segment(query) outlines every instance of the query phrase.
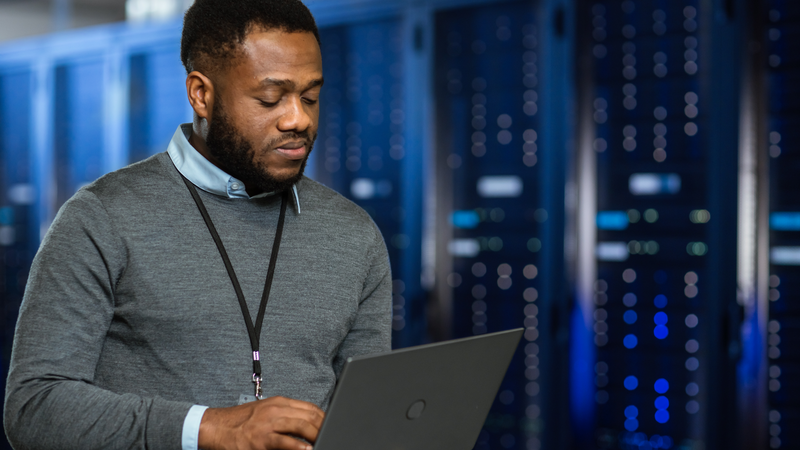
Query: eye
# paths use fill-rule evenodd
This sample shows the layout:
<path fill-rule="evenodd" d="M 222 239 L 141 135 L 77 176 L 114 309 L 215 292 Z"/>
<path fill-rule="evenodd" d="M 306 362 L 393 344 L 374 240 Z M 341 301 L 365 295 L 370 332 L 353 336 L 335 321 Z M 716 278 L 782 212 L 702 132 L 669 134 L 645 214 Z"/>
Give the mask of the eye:
<path fill-rule="evenodd" d="M 303 97 L 303 101 L 307 104 L 309 105 L 313 105 L 318 103 L 318 99 L 314 99 L 305 97 Z"/>
<path fill-rule="evenodd" d="M 260 104 L 265 107 L 270 108 L 275 106 L 279 103 L 277 102 L 268 102 L 263 100 L 259 100 Z"/>

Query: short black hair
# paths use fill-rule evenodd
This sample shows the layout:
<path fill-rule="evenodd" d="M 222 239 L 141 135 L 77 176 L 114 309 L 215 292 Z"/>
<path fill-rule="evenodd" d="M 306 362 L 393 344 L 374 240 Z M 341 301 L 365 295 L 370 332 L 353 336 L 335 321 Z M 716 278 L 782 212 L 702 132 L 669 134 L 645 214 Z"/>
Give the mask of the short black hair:
<path fill-rule="evenodd" d="M 247 35 L 255 27 L 267 30 L 276 29 L 286 32 L 311 32 L 319 42 L 319 34 L 314 18 L 306 6 L 299 0 L 196 0 L 185 14 L 181 43 L 181 60 L 188 74 L 193 70 L 210 71 L 224 67 L 236 56 Z"/>

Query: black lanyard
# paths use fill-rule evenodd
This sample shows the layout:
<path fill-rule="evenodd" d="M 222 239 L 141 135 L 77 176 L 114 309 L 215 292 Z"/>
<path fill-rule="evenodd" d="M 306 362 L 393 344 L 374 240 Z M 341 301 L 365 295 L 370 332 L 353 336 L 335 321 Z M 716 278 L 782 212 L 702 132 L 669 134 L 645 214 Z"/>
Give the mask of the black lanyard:
<path fill-rule="evenodd" d="M 195 202 L 209 230 L 222 258 L 232 283 L 240 305 L 251 343 L 253 360 L 253 373 L 252 380 L 255 385 L 255 397 L 260 400 L 262 396 L 262 382 L 259 349 L 259 341 L 264 317 L 274 275 L 275 268 L 282 235 L 287 203 L 288 191 L 283 193 L 281 201 L 281 208 L 264 288 L 255 326 L 254 326 L 241 288 L 229 258 L 218 233 L 194 185 L 181 175 Z"/>

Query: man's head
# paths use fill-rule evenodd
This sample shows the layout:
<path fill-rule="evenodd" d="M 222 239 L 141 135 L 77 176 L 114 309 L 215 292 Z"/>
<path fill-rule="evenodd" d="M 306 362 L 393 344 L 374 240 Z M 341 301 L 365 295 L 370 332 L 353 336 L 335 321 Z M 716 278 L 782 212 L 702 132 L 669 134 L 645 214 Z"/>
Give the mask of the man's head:
<path fill-rule="evenodd" d="M 185 15 L 181 57 L 188 74 L 186 84 L 190 102 L 195 112 L 193 144 L 205 157 L 228 173 L 244 181 L 250 192 L 284 190 L 300 178 L 317 132 L 319 113 L 318 101 L 322 80 L 322 67 L 317 28 L 309 10 L 298 0 L 197 0 Z"/>

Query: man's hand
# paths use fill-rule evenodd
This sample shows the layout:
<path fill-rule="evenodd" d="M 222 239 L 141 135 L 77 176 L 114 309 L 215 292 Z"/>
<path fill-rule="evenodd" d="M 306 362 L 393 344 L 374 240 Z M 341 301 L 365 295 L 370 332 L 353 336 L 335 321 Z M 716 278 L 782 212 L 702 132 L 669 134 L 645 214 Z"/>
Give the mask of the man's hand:
<path fill-rule="evenodd" d="M 205 450 L 312 450 L 310 445 L 291 436 L 295 436 L 303 438 L 310 442 L 315 442 L 324 417 L 324 412 L 317 406 L 307 402 L 280 397 L 273 397 L 228 408 L 210 408 L 205 411 L 201 422 L 199 434 L 199 448 Z"/>

